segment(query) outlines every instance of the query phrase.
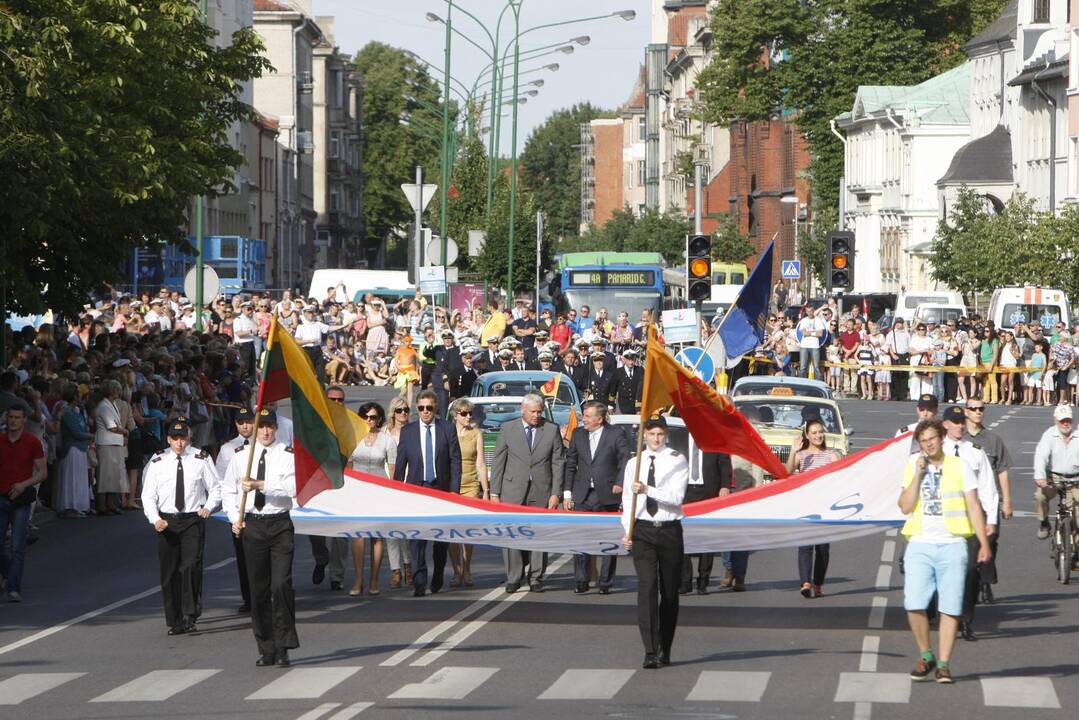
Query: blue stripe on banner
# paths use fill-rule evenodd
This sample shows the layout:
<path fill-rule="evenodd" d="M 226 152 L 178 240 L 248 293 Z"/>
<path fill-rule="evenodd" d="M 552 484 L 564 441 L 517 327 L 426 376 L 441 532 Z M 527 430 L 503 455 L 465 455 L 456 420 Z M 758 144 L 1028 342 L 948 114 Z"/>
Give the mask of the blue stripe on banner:
<path fill-rule="evenodd" d="M 323 521 L 338 522 L 415 523 L 427 525 L 448 523 L 510 523 L 543 525 L 554 524 L 605 525 L 621 515 L 594 513 L 570 516 L 505 513 L 496 517 L 481 515 L 395 516 L 356 516 L 336 515 L 328 517 L 320 516 L 308 519 Z M 905 520 L 830 520 L 811 518 L 768 518 L 713 518 L 691 517 L 683 519 L 683 525 L 720 525 L 735 524 L 790 525 L 794 524 L 899 527 Z M 292 511 L 293 519 L 304 520 L 304 513 Z"/>

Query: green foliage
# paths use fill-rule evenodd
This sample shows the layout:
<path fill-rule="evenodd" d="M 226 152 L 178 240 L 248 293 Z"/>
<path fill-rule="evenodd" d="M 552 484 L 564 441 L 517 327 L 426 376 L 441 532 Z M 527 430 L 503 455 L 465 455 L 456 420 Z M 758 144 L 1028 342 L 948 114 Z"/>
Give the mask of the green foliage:
<path fill-rule="evenodd" d="M 1067 205 L 1059 216 L 1035 210 L 1032 201 L 1021 195 L 1009 201 L 1000 215 L 992 213 L 977 193 L 963 188 L 950 210 L 948 219 L 940 222 L 933 244 L 934 255 L 930 259 L 933 277 L 967 295 L 1006 285 L 1036 284 L 1063 289 L 1072 296 L 1079 292 L 1079 266 L 1071 259 L 1079 256 L 1079 207 Z"/>
<path fill-rule="evenodd" d="M 558 252 L 563 253 L 599 250 L 621 252 L 658 252 L 662 254 L 667 265 L 672 267 L 684 265 L 685 238 L 692 230 L 692 221 L 677 212 L 660 213 L 650 208 L 639 218 L 627 207 L 614 212 L 609 220 L 600 228 L 591 227 L 583 236 L 566 238 L 558 243 Z"/>
<path fill-rule="evenodd" d="M 757 250 L 747 237 L 740 232 L 737 219 L 729 213 L 721 213 L 718 226 L 712 236 L 712 259 L 723 262 L 743 262 L 752 255 L 756 254 Z"/>
<path fill-rule="evenodd" d="M 712 8 L 712 29 L 715 35 L 713 62 L 701 72 L 697 84 L 707 120 L 726 126 L 737 121 L 766 120 L 783 113 L 793 113 L 813 153 L 810 169 L 817 209 L 838 205 L 838 181 L 843 172 L 843 146 L 830 130 L 830 122 L 836 115 L 850 110 L 858 85 L 913 85 L 966 61 L 960 46 L 997 16 L 1008 0 L 719 0 Z"/>
<path fill-rule="evenodd" d="M 19 310 L 78 310 L 88 293 L 120 278 L 121 266 L 136 246 L 181 241 L 187 203 L 192 196 L 230 190 L 229 179 L 244 158 L 228 144 L 231 124 L 251 117 L 251 109 L 237 98 L 237 82 L 249 80 L 269 68 L 257 36 L 250 28 L 234 34 L 228 47 L 213 47 L 213 30 L 204 26 L 197 4 L 181 0 L 9 0 L 0 7 L 0 212 L 0 231 L 5 241 L 4 276 L 12 306 Z"/>
<path fill-rule="evenodd" d="M 438 134 L 442 125 L 440 87 L 420 65 L 401 50 L 379 42 L 370 42 L 356 54 L 355 65 L 365 78 L 364 100 L 362 106 L 365 178 L 363 212 L 368 243 L 381 243 L 390 233 L 413 220 L 413 211 L 400 188 L 400 184 L 414 182 L 416 165 L 423 166 L 425 183 L 440 183 L 437 161 L 442 138 Z M 401 115 L 409 115 L 412 119 L 410 126 L 400 124 Z M 427 218 L 438 217 L 431 214 L 429 205 Z M 418 103 L 405 98 L 410 94 Z"/>
<path fill-rule="evenodd" d="M 479 137 L 463 138 L 452 172 L 447 204 L 447 236 L 457 242 L 460 252 L 457 266 L 466 270 L 470 262 L 466 250 L 469 230 L 483 230 L 486 226 L 487 155 L 483 142 Z M 427 211 L 432 224 L 437 224 L 434 219 L 439 217 L 440 196 L 436 197 Z"/>
<path fill-rule="evenodd" d="M 520 184 L 532 194 L 538 207 L 546 214 L 549 229 L 554 236 L 564 237 L 576 234 L 581 216 L 580 153 L 579 145 L 581 141 L 580 125 L 593 119 L 613 115 L 585 103 L 555 112 L 541 125 L 534 129 L 518 159 Z"/>
<path fill-rule="evenodd" d="M 475 260 L 474 267 L 496 287 L 506 288 L 509 264 L 509 185 L 507 177 L 500 174 L 495 182 L 490 222 L 487 228 L 487 237 L 482 254 Z M 518 188 L 516 201 L 513 283 L 514 290 L 518 292 L 535 288 L 536 227 L 536 204 L 531 194 Z M 549 268 L 551 259 L 551 244 L 545 236 L 541 257 L 541 268 Z"/>

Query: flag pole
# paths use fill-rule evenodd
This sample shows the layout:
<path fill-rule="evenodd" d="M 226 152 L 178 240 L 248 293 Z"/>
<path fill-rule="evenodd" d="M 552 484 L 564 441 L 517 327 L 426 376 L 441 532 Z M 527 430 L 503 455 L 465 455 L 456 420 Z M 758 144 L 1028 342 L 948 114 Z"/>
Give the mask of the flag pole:
<path fill-rule="evenodd" d="M 634 479 L 634 484 L 638 483 L 641 468 L 643 445 L 644 426 L 646 419 L 647 404 L 652 378 L 655 368 L 649 368 L 647 347 L 646 354 L 642 395 L 643 401 L 637 437 L 636 457 Z M 637 493 L 632 492 L 629 525 L 627 536 L 631 542 L 636 521 Z M 654 329 L 654 324 L 649 322 L 648 343 L 658 342 L 658 337 Z"/>
<path fill-rule="evenodd" d="M 243 489 L 241 495 L 238 511 L 239 521 L 241 525 L 241 534 L 243 527 L 243 520 L 245 515 L 248 492 L 245 486 L 251 479 L 250 474 L 256 447 L 258 443 L 258 432 L 260 424 L 261 412 L 263 406 L 262 399 L 262 386 L 260 383 L 260 390 L 254 412 L 255 416 L 252 433 L 252 440 L 250 444 L 242 485 Z M 264 354 L 264 362 L 276 340 L 276 336 L 279 326 L 277 316 L 273 317 L 266 350 Z M 266 378 L 263 377 L 263 384 Z"/>

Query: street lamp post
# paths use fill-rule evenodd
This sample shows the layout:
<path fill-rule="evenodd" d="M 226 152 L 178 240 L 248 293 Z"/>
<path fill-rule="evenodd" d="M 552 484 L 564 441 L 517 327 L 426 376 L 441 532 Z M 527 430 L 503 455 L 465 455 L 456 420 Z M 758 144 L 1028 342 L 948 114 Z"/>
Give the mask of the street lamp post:
<path fill-rule="evenodd" d="M 447 238 L 446 234 L 447 214 L 447 193 L 450 176 L 450 167 L 453 158 L 448 155 L 449 148 L 449 107 L 452 25 L 452 10 L 454 6 L 452 2 L 447 7 L 445 25 L 446 29 L 445 35 L 444 83 L 442 129 L 443 159 L 441 171 L 440 204 L 440 264 L 445 266 L 447 255 Z"/>

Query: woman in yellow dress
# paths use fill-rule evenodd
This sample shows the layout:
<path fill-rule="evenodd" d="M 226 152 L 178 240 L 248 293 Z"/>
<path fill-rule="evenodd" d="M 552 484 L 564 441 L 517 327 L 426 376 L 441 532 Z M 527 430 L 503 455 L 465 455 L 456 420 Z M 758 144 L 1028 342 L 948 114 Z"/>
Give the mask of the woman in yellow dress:
<path fill-rule="evenodd" d="M 473 424 L 474 405 L 467 398 L 460 398 L 451 405 L 452 414 L 458 436 L 461 453 L 461 472 L 460 495 L 475 498 L 490 499 L 487 469 L 484 452 L 482 431 Z M 470 544 L 452 544 L 449 550 L 454 576 L 450 583 L 451 587 L 458 587 L 462 584 L 472 587 L 474 583 L 471 572 L 471 560 L 474 547 Z"/>

